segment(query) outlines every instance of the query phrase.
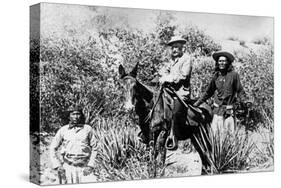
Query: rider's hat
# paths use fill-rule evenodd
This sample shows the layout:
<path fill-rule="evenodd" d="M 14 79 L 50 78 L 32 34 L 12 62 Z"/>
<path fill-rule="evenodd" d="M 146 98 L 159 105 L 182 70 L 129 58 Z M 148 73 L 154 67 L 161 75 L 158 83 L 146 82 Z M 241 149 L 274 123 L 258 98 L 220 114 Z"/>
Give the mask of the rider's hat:
<path fill-rule="evenodd" d="M 187 42 L 185 39 L 179 36 L 173 36 L 169 42 L 166 44 L 170 46 L 173 44 L 177 42 L 184 44 Z"/>

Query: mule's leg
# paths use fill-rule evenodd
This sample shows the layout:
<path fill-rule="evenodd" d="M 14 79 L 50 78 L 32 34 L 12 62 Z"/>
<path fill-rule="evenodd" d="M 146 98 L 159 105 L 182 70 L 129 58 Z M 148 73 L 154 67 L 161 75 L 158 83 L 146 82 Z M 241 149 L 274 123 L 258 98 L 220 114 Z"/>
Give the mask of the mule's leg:
<path fill-rule="evenodd" d="M 166 130 L 162 130 L 159 134 L 159 135 L 156 142 L 156 151 L 158 156 L 159 154 L 160 162 L 160 167 L 163 167 L 165 163 L 166 156 L 166 152 L 165 143 L 167 136 L 167 132 Z"/>
<path fill-rule="evenodd" d="M 157 175 L 157 171 L 156 154 L 156 147 L 155 149 L 156 144 L 154 143 L 156 143 L 155 136 L 155 132 L 150 132 L 149 137 L 149 146 L 150 152 L 149 154 L 150 158 L 149 175 L 151 178 L 155 178 Z"/>
<path fill-rule="evenodd" d="M 210 169 L 211 166 L 209 157 L 208 155 L 211 151 L 211 145 L 208 132 L 208 128 L 202 125 L 199 126 L 201 127 L 197 127 L 192 130 L 192 133 L 191 140 L 196 150 L 199 154 L 202 162 L 202 166 L 203 170 L 207 173 L 208 169 Z"/>

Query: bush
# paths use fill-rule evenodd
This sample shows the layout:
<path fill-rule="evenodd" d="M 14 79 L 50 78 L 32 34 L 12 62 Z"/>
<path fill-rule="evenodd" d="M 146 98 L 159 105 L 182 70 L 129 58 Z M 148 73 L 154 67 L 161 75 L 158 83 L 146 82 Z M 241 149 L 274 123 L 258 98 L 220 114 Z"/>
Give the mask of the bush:
<path fill-rule="evenodd" d="M 272 45 L 271 39 L 269 37 L 263 36 L 265 37 L 261 37 L 255 38 L 253 41 L 252 39 L 252 43 L 259 45 Z"/>
<path fill-rule="evenodd" d="M 69 120 L 65 117 L 65 112 L 68 107 L 74 104 L 83 105 L 86 116 L 86 121 L 90 122 L 95 113 L 99 111 L 98 107 L 103 107 L 105 104 L 105 93 L 102 89 L 105 84 L 106 75 L 99 61 L 103 55 L 97 47 L 95 48 L 95 40 L 81 41 L 73 39 L 60 39 L 52 38 L 44 39 L 41 40 L 41 46 L 40 81 L 40 103 L 42 116 L 41 117 L 41 126 L 43 130 L 52 131 Z"/>
<path fill-rule="evenodd" d="M 220 45 L 214 41 L 211 37 L 206 34 L 204 34 L 206 33 L 195 26 L 190 26 L 188 27 L 187 27 L 182 31 L 183 35 L 186 39 L 188 42 L 187 44 L 187 48 L 189 53 L 195 53 L 202 56 L 209 56 L 215 51 L 221 50 L 221 45 Z"/>
<path fill-rule="evenodd" d="M 199 97 L 206 91 L 207 87 L 211 80 L 212 79 L 214 70 L 215 64 L 214 60 L 210 57 L 202 56 L 198 56 L 193 63 L 193 67 L 191 79 L 192 98 L 197 98 Z"/>
<path fill-rule="evenodd" d="M 226 39 L 228 40 L 235 41 L 239 41 L 239 38 L 234 36 L 231 36 Z"/>
<path fill-rule="evenodd" d="M 245 43 L 246 44 L 244 40 L 239 40 L 239 45 L 243 46 L 244 47 L 245 47 Z"/>
<path fill-rule="evenodd" d="M 271 119 L 273 119 L 273 114 L 274 106 L 273 102 L 274 90 L 274 82 L 273 77 L 274 73 L 273 68 L 273 50 L 270 46 L 264 49 L 257 52 L 251 51 L 248 53 L 244 53 L 240 56 L 241 53 L 236 52 L 234 53 L 236 57 L 239 61 L 240 66 L 237 66 L 236 68 L 240 75 L 243 86 L 250 99 L 253 103 L 255 109 L 259 111 L 260 114 L 262 114 L 262 109 L 264 110 L 267 116 Z"/>

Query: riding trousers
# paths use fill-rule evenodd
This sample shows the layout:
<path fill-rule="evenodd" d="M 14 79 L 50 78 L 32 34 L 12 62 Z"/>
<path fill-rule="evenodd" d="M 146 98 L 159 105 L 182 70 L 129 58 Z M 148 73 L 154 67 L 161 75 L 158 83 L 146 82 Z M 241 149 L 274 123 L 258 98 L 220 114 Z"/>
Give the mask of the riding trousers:
<path fill-rule="evenodd" d="M 174 102 L 173 117 L 173 121 L 175 126 L 180 127 L 183 125 L 185 125 L 187 113 L 186 107 L 176 98 L 174 98 Z M 180 136 L 182 134 L 179 132 L 175 132 L 176 134 L 176 135 Z M 176 131 L 178 129 L 174 130 Z"/>

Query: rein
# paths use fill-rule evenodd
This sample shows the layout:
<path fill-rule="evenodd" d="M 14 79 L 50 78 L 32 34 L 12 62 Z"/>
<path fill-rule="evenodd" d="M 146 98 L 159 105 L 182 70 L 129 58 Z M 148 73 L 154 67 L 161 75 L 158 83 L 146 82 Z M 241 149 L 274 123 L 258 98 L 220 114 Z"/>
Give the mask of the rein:
<path fill-rule="evenodd" d="M 163 90 L 164 87 L 161 85 L 160 91 L 157 96 L 155 103 L 154 103 L 152 108 L 148 114 L 145 119 L 145 122 L 147 122 L 151 119 L 154 112 L 156 106 L 162 94 Z"/>

